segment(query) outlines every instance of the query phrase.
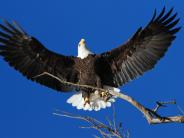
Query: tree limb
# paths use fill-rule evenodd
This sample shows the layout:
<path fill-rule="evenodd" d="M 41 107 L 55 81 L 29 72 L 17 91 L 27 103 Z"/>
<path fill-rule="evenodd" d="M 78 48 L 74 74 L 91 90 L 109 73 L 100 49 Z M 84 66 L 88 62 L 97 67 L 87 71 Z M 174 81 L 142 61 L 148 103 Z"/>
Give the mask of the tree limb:
<path fill-rule="evenodd" d="M 60 82 L 65 84 L 74 86 L 79 87 L 92 88 L 90 89 L 98 90 L 102 92 L 107 92 L 111 94 L 111 95 L 119 98 L 128 102 L 138 109 L 145 117 L 149 124 L 153 124 L 168 123 L 174 123 L 172 122 L 179 123 L 184 123 L 184 116 L 168 116 L 170 117 L 161 116 L 156 112 L 161 105 L 161 104 L 154 110 L 147 108 L 137 101 L 131 97 L 127 95 L 122 92 L 121 93 L 113 91 L 109 91 L 101 88 L 97 88 L 92 86 L 77 84 L 69 82 L 66 81 L 59 78 L 58 77 L 51 74 L 47 72 L 43 72 L 43 73 L 32 78 L 42 77 L 40 76 L 47 75 L 59 81 Z"/>
<path fill-rule="evenodd" d="M 170 123 L 174 122 L 179 123 L 184 123 L 184 116 L 177 116 L 163 117 L 159 115 L 159 114 L 152 110 L 145 107 L 141 104 L 135 100 L 131 97 L 122 93 L 119 93 L 114 91 L 110 93 L 113 95 L 118 97 L 128 102 L 138 109 L 140 111 L 143 113 L 149 124 L 153 124 L 166 123 Z"/>

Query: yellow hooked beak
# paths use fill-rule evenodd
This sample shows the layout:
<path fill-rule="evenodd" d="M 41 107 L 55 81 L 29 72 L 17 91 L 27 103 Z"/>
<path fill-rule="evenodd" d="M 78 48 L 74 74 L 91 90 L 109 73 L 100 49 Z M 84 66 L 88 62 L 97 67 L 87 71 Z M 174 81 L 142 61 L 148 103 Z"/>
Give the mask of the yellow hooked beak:
<path fill-rule="evenodd" d="M 85 43 L 85 39 L 81 39 L 79 43 L 79 46 L 83 46 L 87 43 Z"/>

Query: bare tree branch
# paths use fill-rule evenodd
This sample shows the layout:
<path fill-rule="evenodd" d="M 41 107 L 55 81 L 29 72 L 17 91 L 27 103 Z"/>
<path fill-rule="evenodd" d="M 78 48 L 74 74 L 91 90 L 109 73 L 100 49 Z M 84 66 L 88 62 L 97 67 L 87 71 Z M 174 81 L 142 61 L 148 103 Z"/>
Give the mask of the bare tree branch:
<path fill-rule="evenodd" d="M 57 112 L 54 112 L 53 115 L 55 115 L 65 117 L 81 120 L 86 122 L 91 126 L 82 126 L 79 128 L 88 129 L 94 129 L 98 131 L 101 135 L 104 138 L 126 138 L 124 137 L 123 136 L 123 131 L 119 129 L 117 129 L 117 126 L 114 126 L 112 127 L 103 123 L 96 119 L 88 116 L 84 116 L 72 114 L 64 111 L 57 110 Z M 97 136 L 95 135 L 95 137 L 99 137 Z M 109 123 L 112 124 L 112 123 L 113 122 Z"/>
<path fill-rule="evenodd" d="M 73 84 L 75 83 L 68 82 L 57 77 L 47 72 L 43 72 L 43 73 L 32 78 L 42 77 L 40 76 L 47 75 L 54 78 L 60 82 L 69 85 L 73 85 L 73 86 L 89 88 L 96 90 L 98 90 L 102 92 L 107 92 L 114 96 L 118 97 L 119 98 L 128 102 L 138 109 L 145 117 L 147 120 L 149 124 L 153 124 L 168 123 L 173 123 L 171 122 L 180 123 L 184 123 L 184 116 L 171 116 L 167 117 L 159 115 L 156 111 L 160 108 L 161 104 L 160 103 L 159 107 L 157 102 L 157 108 L 154 110 L 150 110 L 152 109 L 147 108 L 137 101 L 135 100 L 131 97 L 121 92 L 122 93 L 120 93 L 113 91 L 109 91 L 101 88 L 97 88 L 92 86 L 77 84 Z"/>

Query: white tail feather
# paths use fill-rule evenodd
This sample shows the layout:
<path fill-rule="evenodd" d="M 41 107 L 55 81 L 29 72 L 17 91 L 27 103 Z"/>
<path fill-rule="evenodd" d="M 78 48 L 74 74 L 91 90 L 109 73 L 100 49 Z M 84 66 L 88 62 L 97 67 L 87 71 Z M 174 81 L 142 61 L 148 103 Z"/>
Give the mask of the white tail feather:
<path fill-rule="evenodd" d="M 115 102 L 115 100 L 116 96 L 115 98 L 114 96 L 109 99 L 108 101 L 104 101 L 99 95 L 98 91 L 95 91 L 95 93 L 92 93 L 90 96 L 90 103 L 85 105 L 84 104 L 84 98 L 82 96 L 82 92 L 79 92 L 71 96 L 67 101 L 67 103 L 72 104 L 72 106 L 76 107 L 77 109 L 81 109 L 91 111 L 93 110 L 98 111 L 101 109 L 104 109 L 108 107 L 111 107 L 111 103 Z M 120 89 L 108 86 L 104 86 L 104 89 L 107 89 L 111 91 L 111 90 L 113 91 L 120 92 Z"/>

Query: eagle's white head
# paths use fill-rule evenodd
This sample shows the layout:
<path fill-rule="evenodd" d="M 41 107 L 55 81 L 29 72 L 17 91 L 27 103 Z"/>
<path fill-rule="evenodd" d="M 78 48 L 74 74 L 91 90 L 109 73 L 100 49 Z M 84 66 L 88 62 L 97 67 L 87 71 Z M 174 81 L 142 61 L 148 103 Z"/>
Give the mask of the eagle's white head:
<path fill-rule="evenodd" d="M 89 54 L 93 54 L 93 52 L 92 52 L 87 48 L 86 44 L 85 39 L 81 39 L 78 45 L 78 56 L 76 56 L 82 59 L 86 58 Z"/>

